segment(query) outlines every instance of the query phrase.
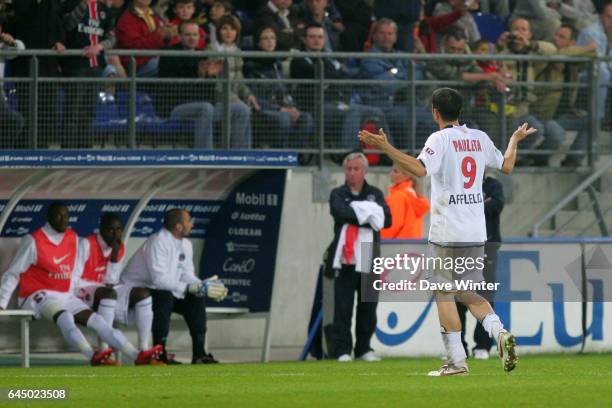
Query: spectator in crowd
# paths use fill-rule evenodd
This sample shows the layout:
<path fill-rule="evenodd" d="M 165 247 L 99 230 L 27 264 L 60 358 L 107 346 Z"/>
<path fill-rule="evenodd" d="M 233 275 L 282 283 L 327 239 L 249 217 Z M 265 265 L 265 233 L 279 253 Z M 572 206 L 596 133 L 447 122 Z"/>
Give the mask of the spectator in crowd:
<path fill-rule="evenodd" d="M 24 124 L 23 117 L 19 113 L 14 111 L 8 104 L 4 89 L 4 85 L 3 80 L 5 72 L 5 61 L 14 59 L 16 56 L 2 56 L 0 59 L 0 132 L 2 136 L 0 139 L 0 147 L 7 149 L 18 147 L 18 140 L 20 139 Z M 25 46 L 22 41 L 14 38 L 10 34 L 3 32 L 7 19 L 3 11 L 0 11 L 0 51 L 11 51 L 24 50 Z"/>
<path fill-rule="evenodd" d="M 417 178 L 394 165 L 389 174 L 392 185 L 389 188 L 389 193 L 385 199 L 390 209 L 392 218 L 392 223 L 390 227 L 381 230 L 381 239 L 422 239 L 424 219 L 430 207 L 428 199 L 421 192 Z"/>
<path fill-rule="evenodd" d="M 255 96 L 244 82 L 243 71 L 243 61 L 241 57 L 229 57 L 224 59 L 224 63 L 229 65 L 227 70 L 229 74 L 230 86 L 230 103 L 235 106 L 236 111 L 241 111 L 240 116 L 243 118 L 248 116 L 250 119 L 243 122 L 238 122 L 239 118 L 232 118 L 231 126 L 236 133 L 232 132 L 231 148 L 240 149 L 247 149 L 251 148 L 252 140 L 252 135 L 250 117 L 250 107 L 258 112 L 262 110 Z M 218 39 L 220 43 L 212 43 L 205 49 L 220 52 L 235 52 L 240 51 L 237 45 L 240 38 L 241 26 L 240 22 L 237 17 L 231 15 L 221 17 L 217 25 Z M 217 105 L 216 109 L 222 109 L 222 105 L 224 94 L 223 87 L 223 83 L 218 83 L 216 87 L 216 97 Z"/>
<path fill-rule="evenodd" d="M 213 122 L 222 120 L 222 109 L 220 105 L 216 110 L 210 102 L 214 103 L 214 85 L 207 83 L 195 83 L 163 84 L 157 87 L 157 108 L 161 116 L 180 121 L 192 121 L 194 129 L 194 148 L 213 149 Z M 159 77 L 164 78 L 214 78 L 222 71 L 223 65 L 222 61 L 211 62 L 188 56 L 182 57 L 173 57 L 165 56 L 160 58 L 159 67 Z M 187 21 L 180 24 L 179 28 L 181 43 L 169 48 L 173 50 L 195 51 L 199 40 L 199 28 L 196 23 Z M 248 110 L 232 104 L 231 111 L 233 121 L 250 121 Z M 240 131 L 241 123 L 236 126 L 232 126 L 232 138 L 239 138 L 243 135 L 235 132 Z M 171 86 L 171 92 L 167 91 Z"/>
<path fill-rule="evenodd" d="M 578 132 L 570 149 L 585 151 L 587 142 L 588 122 L 589 116 L 587 111 L 580 108 L 577 103 L 578 89 L 565 87 L 554 94 L 556 98 L 551 100 L 550 108 L 557 122 L 566 130 Z M 594 41 L 584 46 L 576 46 L 577 33 L 573 26 L 563 25 L 557 31 L 554 40 L 558 55 L 578 57 L 589 57 L 596 56 L 596 45 Z M 563 63 L 555 63 L 549 65 L 547 76 L 548 81 L 562 83 L 579 81 L 579 71 L 589 64 Z M 567 155 L 562 163 L 562 167 L 578 167 L 581 163 L 584 153 L 572 153 Z"/>
<path fill-rule="evenodd" d="M 72 348 L 77 349 L 90 361 L 91 365 L 118 365 L 110 357 L 113 351 L 120 352 L 138 365 L 155 364 L 161 347 L 157 346 L 139 352 L 128 340 L 122 332 L 113 328 L 102 316 L 91 309 L 82 301 L 72 294 L 73 275 L 78 254 L 78 236 L 69 226 L 69 210 L 63 203 L 53 203 L 47 208 L 47 224 L 22 238 L 20 245 L 11 263 L 0 279 L 0 311 L 6 308 L 13 293 L 18 286 L 18 302 L 21 308 L 33 312 L 35 320 L 43 318 L 57 325 L 66 341 Z M 95 351 L 75 323 L 90 328 L 106 343 L 113 347 Z"/>
<path fill-rule="evenodd" d="M 354 348 L 354 357 L 370 362 L 380 361 L 379 357 L 374 354 L 370 341 L 376 327 L 376 312 L 378 293 L 371 287 L 375 276 L 371 270 L 371 259 L 366 261 L 367 256 L 362 256 L 361 248 L 367 243 L 373 244 L 372 257 L 380 256 L 380 229 L 391 226 L 391 212 L 385 201 L 383 193 L 377 188 L 367 183 L 365 177 L 368 167 L 368 161 L 362 153 L 350 153 L 344 160 L 345 183 L 341 186 L 333 189 L 330 195 L 330 212 L 334 220 L 334 240 L 330 248 L 334 272 L 334 316 L 333 320 L 334 356 L 341 362 L 350 362 L 353 349 L 351 330 L 351 324 L 354 306 L 355 291 L 358 299 L 356 311 L 356 342 Z"/>
<path fill-rule="evenodd" d="M 261 113 L 258 122 L 267 137 L 271 138 L 272 147 L 296 148 L 313 146 L 314 123 L 310 113 L 300 111 L 296 106 L 293 96 L 289 93 L 286 84 L 278 83 L 253 84 L 250 88 L 256 96 L 261 107 Z M 247 78 L 283 80 L 281 61 L 275 58 L 254 58 L 246 61 L 244 70 Z M 265 27 L 257 35 L 257 49 L 266 52 L 274 52 L 276 48 L 276 33 L 273 27 Z"/>
<path fill-rule="evenodd" d="M 138 337 L 138 350 L 149 350 L 152 322 L 152 302 L 149 291 L 145 288 L 118 284 L 125 257 L 125 248 L 121 240 L 123 232 L 123 222 L 118 214 L 106 212 L 102 214 L 99 226 L 99 233 L 93 234 L 79 240 L 79 246 L 73 288 L 75 295 L 94 311 L 102 316 L 111 327 L 115 321 L 125 325 L 136 326 Z"/>
<path fill-rule="evenodd" d="M 581 29 L 594 22 L 597 20 L 597 16 L 593 0 L 552 0 L 547 3 L 549 7 L 557 11 L 562 17 L 562 22 L 565 22 L 577 29 Z"/>
<path fill-rule="evenodd" d="M 181 22 L 194 21 L 195 7 L 195 0 L 176 0 L 174 4 L 174 13 L 175 17 L 169 22 L 178 29 Z M 206 40 L 207 36 L 206 32 L 199 26 L 199 41 L 195 48 L 200 50 L 204 49 L 207 44 Z M 169 41 L 169 46 L 173 46 L 181 42 L 180 34 L 178 34 Z"/>
<path fill-rule="evenodd" d="M 374 13 L 377 20 L 384 19 L 393 20 L 396 24 L 396 32 L 397 41 L 395 45 L 397 50 L 405 52 L 414 52 L 414 39 L 412 33 L 413 25 L 420 20 L 421 10 L 421 1 L 391 0 L 376 0 L 374 7 Z"/>
<path fill-rule="evenodd" d="M 208 17 L 208 21 L 205 25 L 209 35 L 209 44 L 218 44 L 219 40 L 217 30 L 217 25 L 220 19 L 225 16 L 232 14 L 233 10 L 233 6 L 229 1 L 225 0 L 215 0 L 209 10 Z"/>
<path fill-rule="evenodd" d="M 299 20 L 305 25 L 311 22 L 316 22 L 322 25 L 325 29 L 326 39 L 325 51 L 341 50 L 340 43 L 340 35 L 345 29 L 344 25 L 342 21 L 342 16 L 338 13 L 333 14 L 329 12 L 329 0 L 306 0 L 295 8 Z"/>
<path fill-rule="evenodd" d="M 488 101 L 492 92 L 504 93 L 506 89 L 506 82 L 501 72 L 485 72 L 472 60 L 451 59 L 453 60 L 431 60 L 426 63 L 425 72 L 426 79 L 440 81 L 463 81 L 471 86 L 465 90 L 466 94 L 470 94 L 476 98 L 465 97 L 467 102 L 462 111 L 461 119 L 469 121 L 471 127 L 485 129 L 495 143 L 500 144 L 499 116 L 489 110 L 488 104 L 484 102 L 479 106 L 468 102 L 472 99 L 478 100 L 480 97 Z M 463 55 L 467 53 L 466 39 L 462 31 L 447 34 L 442 41 L 442 53 L 447 54 Z M 507 120 L 507 131 L 511 132 L 517 125 L 513 120 Z"/>
<path fill-rule="evenodd" d="M 297 16 L 290 12 L 290 8 L 292 4 L 292 0 L 269 0 L 257 13 L 255 24 L 255 30 L 258 31 L 265 26 L 272 26 L 278 34 L 277 46 L 279 50 L 284 51 L 294 48 L 299 48 L 300 42 L 300 24 Z"/>
<path fill-rule="evenodd" d="M 534 149 L 538 147 L 546 149 L 555 149 L 562 143 L 564 136 L 564 129 L 550 117 L 539 118 L 538 114 L 548 115 L 545 111 L 551 103 L 550 98 L 555 96 L 547 89 L 537 89 L 532 86 L 521 85 L 512 88 L 512 105 L 518 118 L 518 123 L 526 122 L 538 131 L 526 138 L 523 142 L 525 149 Z M 503 33 L 498 40 L 498 46 L 501 54 L 528 55 L 539 55 L 543 56 L 556 54 L 556 48 L 552 43 L 533 40 L 529 22 L 522 18 L 516 18 L 511 25 L 511 31 Z M 502 66 L 510 75 L 513 82 L 533 82 L 542 78 L 541 76 L 550 64 L 544 61 L 504 61 Z M 538 155 L 533 157 L 523 157 L 518 161 L 519 165 L 532 165 L 545 166 L 548 162 L 548 157 L 544 155 Z"/>
<path fill-rule="evenodd" d="M 473 54 L 482 55 L 489 55 L 495 53 L 494 45 L 487 40 L 481 39 L 475 43 L 472 49 Z M 481 70 L 486 73 L 495 72 L 500 72 L 500 68 L 498 64 L 495 60 L 476 60 L 476 63 Z"/>
<path fill-rule="evenodd" d="M 415 46 L 415 51 L 419 53 L 437 53 L 439 48 L 438 45 L 438 39 L 444 32 L 467 12 L 464 2 L 453 2 L 453 10 L 445 14 L 434 16 L 425 14 L 423 18 L 419 22 L 416 27 L 414 34 Z"/>
<path fill-rule="evenodd" d="M 485 246 L 485 266 L 483 270 L 484 279 L 488 283 L 496 283 L 497 254 L 501 245 L 500 218 L 505 202 L 503 186 L 499 181 L 487 174 L 483 180 L 483 184 L 482 188 L 484 199 L 484 205 L 487 239 Z M 472 352 L 475 359 L 489 359 L 489 351 L 492 346 L 492 339 L 479 321 L 476 321 L 476 326 L 474 331 L 473 338 L 475 345 Z M 461 334 L 461 340 L 467 356 L 469 355 L 465 339 L 466 315 L 468 308 L 462 303 L 456 302 L 462 327 Z M 494 307 L 494 292 L 478 292 Z"/>
<path fill-rule="evenodd" d="M 168 211 L 164 214 L 163 226 L 160 231 L 150 236 L 129 261 L 121 276 L 121 283 L 149 288 L 153 302 L 153 344 L 162 345 L 164 350 L 159 358 L 166 363 L 170 362 L 166 348 L 172 312 L 181 314 L 187 323 L 192 341 L 192 364 L 205 364 L 218 363 L 211 354 L 205 351 L 206 320 L 206 309 L 204 297 L 219 301 L 226 297 L 227 289 L 215 276 L 202 281 L 195 274 L 193 259 L 193 248 L 191 242 L 187 239 L 193 227 L 193 222 L 188 210 L 175 208 Z"/>
<path fill-rule="evenodd" d="M 561 25 L 562 16 L 557 9 L 551 6 L 558 2 L 547 0 L 516 0 L 515 7 L 513 13 L 513 19 L 523 18 L 528 21 L 534 40 L 540 40 L 549 42 L 553 40 L 554 34 Z"/>
<path fill-rule="evenodd" d="M 581 46 L 585 46 L 594 41 L 597 49 L 597 55 L 601 57 L 612 56 L 612 41 L 609 40 L 612 36 L 612 1 L 608 0 L 603 0 L 596 3 L 597 12 L 599 16 L 598 20 L 587 27 L 580 31 L 577 40 L 577 45 Z M 607 116 L 606 104 L 608 91 L 608 85 L 612 78 L 612 61 L 600 61 L 598 77 L 600 87 L 599 90 L 599 120 Z M 586 72 L 581 77 L 586 80 Z"/>
<path fill-rule="evenodd" d="M 374 45 L 369 52 L 385 54 L 383 59 L 368 58 L 363 60 L 360 69 L 360 76 L 365 79 L 382 80 L 388 81 L 388 85 L 382 85 L 368 86 L 361 94 L 363 101 L 368 104 L 381 108 L 389 121 L 394 137 L 398 145 L 404 148 L 410 147 L 411 118 L 410 111 L 411 107 L 407 98 L 408 91 L 405 85 L 401 83 L 409 78 L 409 68 L 410 60 L 393 57 L 398 52 L 394 47 L 397 41 L 397 26 L 391 19 L 383 18 L 376 21 L 373 30 L 373 37 Z M 416 119 L 416 148 L 419 148 L 428 136 L 435 131 L 436 127 L 431 117 L 431 113 L 422 106 L 414 104 Z"/>
<path fill-rule="evenodd" d="M 372 2 L 368 0 L 335 0 L 334 2 L 341 16 L 345 30 L 340 33 L 340 50 L 348 52 L 358 52 L 363 50 L 363 46 L 367 39 L 370 27 L 374 18 L 373 11 Z"/>
<path fill-rule="evenodd" d="M 475 21 L 470 12 L 478 8 L 478 2 L 475 0 L 448 0 L 443 2 L 439 2 L 435 7 L 433 15 L 436 16 L 446 15 L 454 10 L 465 10 L 460 18 L 445 28 L 443 32 L 437 37 L 438 45 L 440 45 L 443 35 L 447 34 L 451 32 L 462 31 L 466 38 L 468 44 L 472 44 L 481 39 L 480 33 Z"/>
<path fill-rule="evenodd" d="M 325 92 L 324 118 L 327 131 L 334 129 L 332 133 L 341 132 L 341 146 L 345 148 L 356 148 L 359 144 L 354 136 L 365 119 L 375 119 L 381 127 L 388 129 L 384 113 L 380 109 L 371 106 L 358 104 L 351 101 L 352 95 L 340 86 L 327 86 Z M 295 95 L 298 109 L 314 114 L 318 113 L 315 86 L 307 84 L 301 84 L 296 87 Z M 310 52 L 322 52 L 325 44 L 325 35 L 323 27 L 317 23 L 310 23 L 304 30 L 304 50 Z M 296 57 L 292 59 L 290 67 L 291 78 L 313 79 L 317 78 L 316 74 L 318 59 Z M 322 58 L 325 79 L 345 79 L 349 78 L 339 61 L 329 58 Z M 340 123 L 341 130 L 336 129 Z"/>
<path fill-rule="evenodd" d="M 19 0 L 12 3 L 14 16 L 5 29 L 13 38 L 19 38 L 28 49 L 54 50 L 59 53 L 65 50 L 65 35 L 60 15 L 60 0 Z M 43 82 L 38 84 L 39 88 L 38 109 L 38 139 L 44 144 L 54 139 L 58 134 L 58 129 L 56 125 L 59 121 L 57 109 L 58 88 L 56 83 Z M 30 132 L 33 121 L 30 117 L 30 84 L 26 82 L 17 82 L 15 86 L 17 93 L 17 111 L 24 117 L 24 121 Z M 58 58 L 54 56 L 37 57 L 39 77 L 60 77 Z M 11 62 L 11 76 L 23 78 L 30 76 L 30 57 L 18 57 Z"/>
<path fill-rule="evenodd" d="M 114 47 L 116 40 L 111 33 L 112 28 L 108 6 L 101 0 L 65 0 L 60 10 L 64 27 L 66 39 L 65 44 L 67 48 L 82 50 L 84 55 L 80 56 L 62 58 L 61 63 L 62 75 L 66 77 L 98 78 L 102 77 L 106 62 L 103 52 Z M 68 84 L 64 87 L 64 113 L 62 122 L 63 136 L 63 146 L 71 148 L 79 148 L 86 147 L 91 143 L 84 135 L 84 130 L 88 130 L 93 118 L 96 98 L 101 87 L 100 83 L 86 82 L 82 83 Z"/>
<path fill-rule="evenodd" d="M 177 30 L 175 26 L 165 23 L 156 15 L 150 7 L 151 0 L 132 0 L 131 4 L 122 14 L 117 23 L 115 32 L 117 39 L 117 48 L 143 50 L 156 50 L 165 48 L 171 39 L 177 35 Z M 157 76 L 159 59 L 158 57 L 150 56 L 135 58 L 136 64 L 137 75 L 143 77 L 152 77 Z M 129 58 L 123 56 L 122 61 L 123 65 L 127 68 L 129 63 Z"/>

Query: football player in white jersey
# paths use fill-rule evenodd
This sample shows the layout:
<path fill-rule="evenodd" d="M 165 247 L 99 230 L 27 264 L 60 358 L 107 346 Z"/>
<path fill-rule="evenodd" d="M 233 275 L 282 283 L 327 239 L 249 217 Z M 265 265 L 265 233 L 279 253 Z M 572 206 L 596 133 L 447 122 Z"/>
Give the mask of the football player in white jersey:
<path fill-rule="evenodd" d="M 525 123 L 514 132 L 503 155 L 494 145 L 485 132 L 460 125 L 458 121 L 463 103 L 461 94 L 454 89 L 442 88 L 435 90 L 432 97 L 432 115 L 441 130 L 430 135 L 421 153 L 415 158 L 401 152 L 389 144 L 382 129 L 376 134 L 361 130 L 359 137 L 361 141 L 383 151 L 402 169 L 420 177 L 427 175 L 431 176 L 431 217 L 429 237 L 429 254 L 443 259 L 450 256 L 454 259 L 467 256 L 475 257 L 483 256 L 486 230 L 482 193 L 482 181 L 486 167 L 496 168 L 507 174 L 511 173 L 516 162 L 518 143 L 536 131 Z M 443 341 L 447 355 L 447 362 L 438 370 L 430 372 L 430 376 L 445 376 L 469 373 L 466 361 L 467 357 L 460 338 L 461 325 L 454 299 L 465 304 L 492 337 L 497 340 L 499 355 L 505 371 L 514 370 L 517 361 L 515 337 L 504 329 L 503 325 L 488 302 L 474 291 L 464 290 L 456 286 L 458 280 L 483 281 L 481 268 L 475 268 L 459 275 L 456 268 L 449 273 L 441 267 L 428 270 L 428 280 L 436 282 L 454 282 L 452 288 L 434 291 L 440 322 Z"/>

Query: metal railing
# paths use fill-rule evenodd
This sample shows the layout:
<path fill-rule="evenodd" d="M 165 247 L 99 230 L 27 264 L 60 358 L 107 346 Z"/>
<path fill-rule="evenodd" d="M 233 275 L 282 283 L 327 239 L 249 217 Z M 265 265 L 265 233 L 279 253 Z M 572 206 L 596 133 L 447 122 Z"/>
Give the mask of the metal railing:
<path fill-rule="evenodd" d="M 607 59 L 503 55 L 477 55 L 412 54 L 280 52 L 269 53 L 257 52 L 221 53 L 208 52 L 112 50 L 108 54 L 128 58 L 127 78 L 108 78 L 44 77 L 39 74 L 39 62 L 41 58 L 56 57 L 61 58 L 81 56 L 81 51 L 71 50 L 58 54 L 51 50 L 0 51 L 0 58 L 17 56 L 29 58 L 30 74 L 26 77 L 5 77 L 2 84 L 13 112 L 22 97 L 20 113 L 26 122 L 13 146 L 5 142 L 11 140 L 5 127 L 0 129 L 4 134 L 4 148 L 46 149 L 65 145 L 68 133 L 76 135 L 76 148 L 90 148 L 97 142 L 111 147 L 135 149 L 139 146 L 165 144 L 199 146 L 190 135 L 181 139 L 175 135 L 194 132 L 193 126 L 183 126 L 185 122 L 193 122 L 184 118 L 173 122 L 171 117 L 161 117 L 155 110 L 181 86 L 210 86 L 216 88 L 216 97 L 208 98 L 216 110 L 212 144 L 214 148 L 234 148 L 234 129 L 245 123 L 236 122 L 232 96 L 233 88 L 241 83 L 256 87 L 283 85 L 299 99 L 305 99 L 300 90 L 307 89 L 312 105 L 310 112 L 299 106 L 301 111 L 310 115 L 313 120 L 307 142 L 287 143 L 285 134 L 278 137 L 285 142 L 278 145 L 268 136 L 281 128 L 278 122 L 253 117 L 254 139 L 238 146 L 242 148 L 284 148 L 317 155 L 321 164 L 325 154 L 343 153 L 357 146 L 356 135 L 347 141 L 349 129 L 358 129 L 373 116 L 377 125 L 388 122 L 402 150 L 414 153 L 419 151 L 426 136 L 423 113 L 428 111 L 426 99 L 432 89 L 439 86 L 453 86 L 465 90 L 467 104 L 474 104 L 475 92 L 486 90 L 486 86 L 458 81 L 422 80 L 417 75 L 420 65 L 413 62 L 489 60 L 587 64 L 588 81 L 575 83 L 515 82 L 508 85 L 511 91 L 529 90 L 559 92 L 563 89 L 577 89 L 583 98 L 580 106 L 586 110 L 588 127 L 586 147 L 572 152 L 586 155 L 588 164 L 593 164 L 593 152 L 599 138 L 599 95 L 602 85 L 598 83 L 598 64 Z M 408 61 L 408 78 L 392 82 L 402 94 L 401 101 L 395 100 L 384 106 L 360 100 L 368 90 L 379 90 L 390 85 L 390 81 L 362 79 L 357 76 L 342 80 L 325 77 L 323 57 L 351 63 L 355 72 L 361 60 L 390 58 Z M 222 59 L 225 63 L 222 75 L 216 78 L 141 78 L 137 76 L 135 57 L 152 56 L 164 58 L 188 57 L 200 59 Z M 315 77 L 310 79 L 259 79 L 247 78 L 237 81 L 230 77 L 228 59 L 236 57 L 255 60 L 262 58 L 275 59 L 309 58 L 315 63 Z M 101 92 L 104 86 L 118 91 L 113 96 L 120 112 L 116 117 L 107 120 L 100 129 L 93 129 L 89 122 L 98 112 L 75 117 L 64 117 L 76 108 L 65 95 L 74 95 L 87 86 Z M 497 114 L 492 113 L 486 106 L 468 119 L 483 123 L 485 114 L 490 124 L 483 130 L 497 134 L 496 141 L 502 149 L 509 137 L 509 120 L 514 118 L 506 112 L 509 102 L 506 94 L 490 90 L 488 95 L 497 102 Z M 522 149 L 520 154 L 551 155 L 557 148 L 544 146 Z M 347 123 L 347 117 L 358 105 L 376 108 L 351 117 L 360 123 Z M 329 97 L 332 87 L 348 97 L 345 106 Z M 139 99 L 148 96 L 148 91 L 156 88 L 161 90 L 153 102 Z M 60 123 L 69 123 L 71 132 L 66 133 Z M 142 104 L 153 110 L 141 113 Z M 98 98 L 96 109 L 105 103 Z M 392 121 L 390 117 L 392 109 L 397 117 Z M 291 132 L 297 127 L 297 122 L 290 125 Z M 63 109 L 64 118 L 58 114 Z"/>

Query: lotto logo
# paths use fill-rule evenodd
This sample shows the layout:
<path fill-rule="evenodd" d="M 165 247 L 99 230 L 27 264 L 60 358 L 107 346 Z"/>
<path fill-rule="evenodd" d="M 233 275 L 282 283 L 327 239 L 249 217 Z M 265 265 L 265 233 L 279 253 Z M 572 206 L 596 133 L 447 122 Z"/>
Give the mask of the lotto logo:
<path fill-rule="evenodd" d="M 434 155 L 434 151 L 431 148 L 427 147 L 425 148 L 425 152 L 429 154 L 430 155 Z"/>

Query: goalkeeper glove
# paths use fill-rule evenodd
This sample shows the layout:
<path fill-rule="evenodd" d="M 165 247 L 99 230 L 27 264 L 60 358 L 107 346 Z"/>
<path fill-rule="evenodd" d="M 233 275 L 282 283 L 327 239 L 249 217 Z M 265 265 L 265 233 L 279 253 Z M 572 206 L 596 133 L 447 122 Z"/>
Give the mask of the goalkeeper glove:
<path fill-rule="evenodd" d="M 228 290 L 226 286 L 222 282 L 218 280 L 218 276 L 214 274 L 214 276 L 204 280 L 200 288 L 200 296 L 205 296 L 209 298 L 217 301 L 221 301 L 227 296 Z"/>

